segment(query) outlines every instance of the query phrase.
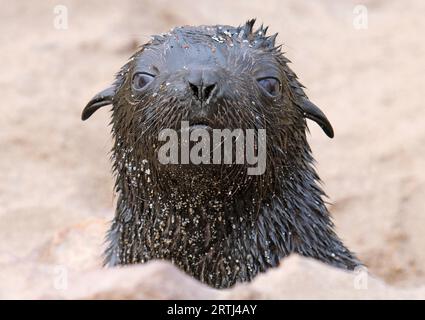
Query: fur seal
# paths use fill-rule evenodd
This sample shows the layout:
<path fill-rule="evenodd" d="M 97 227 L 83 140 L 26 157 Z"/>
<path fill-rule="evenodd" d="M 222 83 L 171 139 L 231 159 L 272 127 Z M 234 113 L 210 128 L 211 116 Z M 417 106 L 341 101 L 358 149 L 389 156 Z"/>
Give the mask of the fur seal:
<path fill-rule="evenodd" d="M 275 44 L 276 34 L 268 37 L 266 27 L 262 26 L 254 30 L 254 19 L 238 27 L 223 25 L 178 27 L 165 34 L 155 36 L 135 53 L 119 72 L 113 85 L 96 95 L 83 110 L 82 119 L 86 120 L 99 108 L 112 104 L 112 132 L 114 139 L 112 159 L 118 197 L 115 216 L 107 237 L 109 244 L 105 254 L 105 264 L 110 266 L 141 263 L 154 259 L 167 259 L 192 276 L 215 288 L 227 288 L 239 282 L 252 280 L 258 273 L 278 265 L 281 259 L 292 253 L 314 258 L 337 267 L 352 270 L 361 263 L 343 244 L 334 231 L 334 227 L 324 201 L 325 194 L 319 185 L 320 179 L 313 166 L 314 162 L 306 136 L 307 127 L 306 118 L 315 121 L 330 138 L 334 136 L 333 128 L 323 112 L 309 100 L 295 74 L 288 66 L 289 61 Z M 245 165 L 163 165 L 158 162 L 158 132 L 164 128 L 180 129 L 181 120 L 214 128 L 267 129 L 267 165 L 264 175 L 246 175 Z"/>

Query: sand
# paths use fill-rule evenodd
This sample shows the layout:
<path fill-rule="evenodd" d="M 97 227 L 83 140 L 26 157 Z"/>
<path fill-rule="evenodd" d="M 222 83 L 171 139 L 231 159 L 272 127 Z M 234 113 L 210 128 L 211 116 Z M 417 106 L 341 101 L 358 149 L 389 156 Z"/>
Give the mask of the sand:
<path fill-rule="evenodd" d="M 333 140 L 328 139 L 313 122 L 309 122 L 311 133 L 309 140 L 318 163 L 317 167 L 330 201 L 330 208 L 339 235 L 367 266 L 370 273 L 384 287 L 393 290 L 392 298 L 405 297 L 404 292 L 416 292 L 425 286 L 425 120 L 422 97 L 425 80 L 425 44 L 421 31 L 425 30 L 425 2 L 418 0 L 408 2 L 375 0 L 363 1 L 368 11 L 368 29 L 356 29 L 353 24 L 355 1 L 316 1 L 282 0 L 268 1 L 220 0 L 196 2 L 192 1 L 60 1 L 68 9 L 68 29 L 54 28 L 56 1 L 15 1 L 11 3 L 2 0 L 0 16 L 1 113 L 0 124 L 0 265 L 5 282 L 0 282 L 0 297 L 21 297 L 34 298 L 47 295 L 55 297 L 55 292 L 41 292 L 24 279 L 37 268 L 61 266 L 81 277 L 98 272 L 107 278 L 111 271 L 100 271 L 104 233 L 114 213 L 114 197 L 109 154 L 111 145 L 109 115 L 106 109 L 98 112 L 87 122 L 80 121 L 81 110 L 91 97 L 111 83 L 114 75 L 139 44 L 146 42 L 150 35 L 166 31 L 175 25 L 218 24 L 239 25 L 252 16 L 270 26 L 271 32 L 279 32 L 278 38 L 312 101 L 321 107 L 333 124 L 336 134 Z M 281 298 L 321 297 L 312 288 L 301 281 Z M 317 273 L 331 283 L 341 272 L 307 261 L 302 270 L 323 270 Z M 340 290 L 330 290 L 329 297 L 367 298 L 371 295 L 346 295 Z M 21 282 L 23 291 L 12 291 L 11 286 Z M 285 284 L 285 260 L 279 270 Z M 16 267 L 26 265 L 22 272 Z"/>

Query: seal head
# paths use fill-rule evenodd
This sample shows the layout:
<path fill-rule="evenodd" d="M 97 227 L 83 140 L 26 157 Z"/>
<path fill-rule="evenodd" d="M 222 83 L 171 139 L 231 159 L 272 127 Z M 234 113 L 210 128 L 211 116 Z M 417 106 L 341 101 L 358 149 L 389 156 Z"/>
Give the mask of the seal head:
<path fill-rule="evenodd" d="M 86 120 L 101 107 L 112 104 L 112 132 L 115 139 L 112 155 L 118 198 L 116 214 L 108 237 L 110 245 L 106 253 L 106 262 L 111 265 L 145 262 L 152 259 L 166 259 L 203 282 L 217 288 L 228 287 L 239 281 L 250 281 L 256 274 L 277 265 L 282 258 L 292 253 L 312 257 L 341 268 L 351 269 L 360 264 L 356 257 L 344 246 L 333 230 L 333 225 L 323 199 L 324 194 L 318 184 L 320 180 L 313 166 L 313 160 L 306 136 L 307 127 L 306 118 L 315 121 L 330 138 L 334 136 L 333 128 L 323 112 L 309 100 L 295 74 L 288 66 L 289 61 L 275 44 L 276 35 L 268 36 L 266 27 L 253 29 L 255 20 L 251 20 L 239 27 L 221 26 L 177 27 L 166 34 L 155 36 L 137 52 L 119 72 L 113 85 L 95 96 L 84 109 L 81 119 Z M 158 136 L 163 129 L 170 129 L 182 133 L 184 120 L 188 122 L 191 131 L 201 127 L 208 130 L 217 129 L 267 130 L 266 141 L 266 167 L 263 175 L 247 175 L 246 164 L 216 165 L 203 165 L 161 164 L 158 160 L 159 145 Z"/>

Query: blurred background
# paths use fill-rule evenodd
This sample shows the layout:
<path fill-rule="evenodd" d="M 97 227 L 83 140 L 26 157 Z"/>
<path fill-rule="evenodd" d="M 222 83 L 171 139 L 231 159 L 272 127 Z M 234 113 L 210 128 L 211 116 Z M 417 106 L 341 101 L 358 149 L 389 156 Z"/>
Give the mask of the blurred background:
<path fill-rule="evenodd" d="M 350 1 L 267 0 L 199 1 L 188 0 L 52 1 L 13 1 L 0 0 L 0 78 L 1 98 L 0 111 L 0 297 L 35 297 L 21 276 L 32 271 L 27 266 L 61 266 L 77 272 L 100 269 L 104 235 L 114 212 L 114 197 L 109 152 L 111 146 L 109 114 L 104 108 L 85 123 L 80 120 L 81 111 L 89 99 L 112 82 L 114 75 L 139 45 L 148 41 L 150 35 L 165 32 L 176 25 L 221 24 L 238 25 L 253 17 L 269 26 L 271 33 L 279 32 L 278 39 L 311 100 L 325 111 L 337 134 L 333 140 L 328 139 L 314 123 L 309 122 L 311 134 L 309 139 L 325 189 L 330 199 L 330 208 L 338 233 L 367 266 L 371 274 L 392 287 L 405 289 L 425 286 L 425 120 L 423 100 L 425 77 L 425 44 L 422 33 L 425 29 L 425 1 L 415 0 L 406 2 L 377 0 Z"/>

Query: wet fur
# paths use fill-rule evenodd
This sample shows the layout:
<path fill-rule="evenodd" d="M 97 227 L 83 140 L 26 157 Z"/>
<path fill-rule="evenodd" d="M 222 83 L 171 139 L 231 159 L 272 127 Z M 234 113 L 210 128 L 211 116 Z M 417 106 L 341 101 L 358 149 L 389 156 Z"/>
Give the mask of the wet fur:
<path fill-rule="evenodd" d="M 254 32 L 252 20 L 240 27 L 218 26 L 177 28 L 168 34 L 154 37 L 152 41 L 141 48 L 121 70 L 113 87 L 96 101 L 97 105 L 87 111 L 85 119 L 101 106 L 112 103 L 112 133 L 115 139 L 112 155 L 118 198 L 116 213 L 108 237 L 109 246 L 106 252 L 106 263 L 110 266 L 145 262 L 154 259 L 169 260 L 189 274 L 212 287 L 227 288 L 239 282 L 252 280 L 258 273 L 278 265 L 282 258 L 292 253 L 315 258 L 332 265 L 351 270 L 360 264 L 356 257 L 346 248 L 336 234 L 328 211 L 323 200 L 324 196 L 306 137 L 306 114 L 318 122 L 329 136 L 333 136 L 332 129 L 307 98 L 296 76 L 288 66 L 289 62 L 275 45 L 275 36 L 266 36 L 267 28 L 261 27 Z M 219 100 L 211 107 L 209 115 L 216 128 L 267 129 L 267 171 L 262 176 L 247 176 L 245 165 L 185 166 L 162 166 L 156 161 L 158 131 L 163 128 L 178 128 L 179 121 L 191 118 L 193 106 L 185 92 L 176 90 L 182 75 L 172 75 L 140 96 L 131 91 L 131 75 L 140 54 L 145 50 L 156 50 L 173 36 L 177 40 L 170 44 L 188 43 L 189 47 L 205 42 L 213 49 L 221 45 L 232 46 L 235 50 L 227 58 L 233 72 L 221 76 L 232 81 L 227 98 Z M 282 91 L 279 99 L 263 96 L 256 83 L 248 81 L 256 60 L 263 58 L 277 68 L 282 82 Z M 249 49 L 256 54 L 243 54 Z M 111 96 L 109 102 L 104 96 Z"/>

